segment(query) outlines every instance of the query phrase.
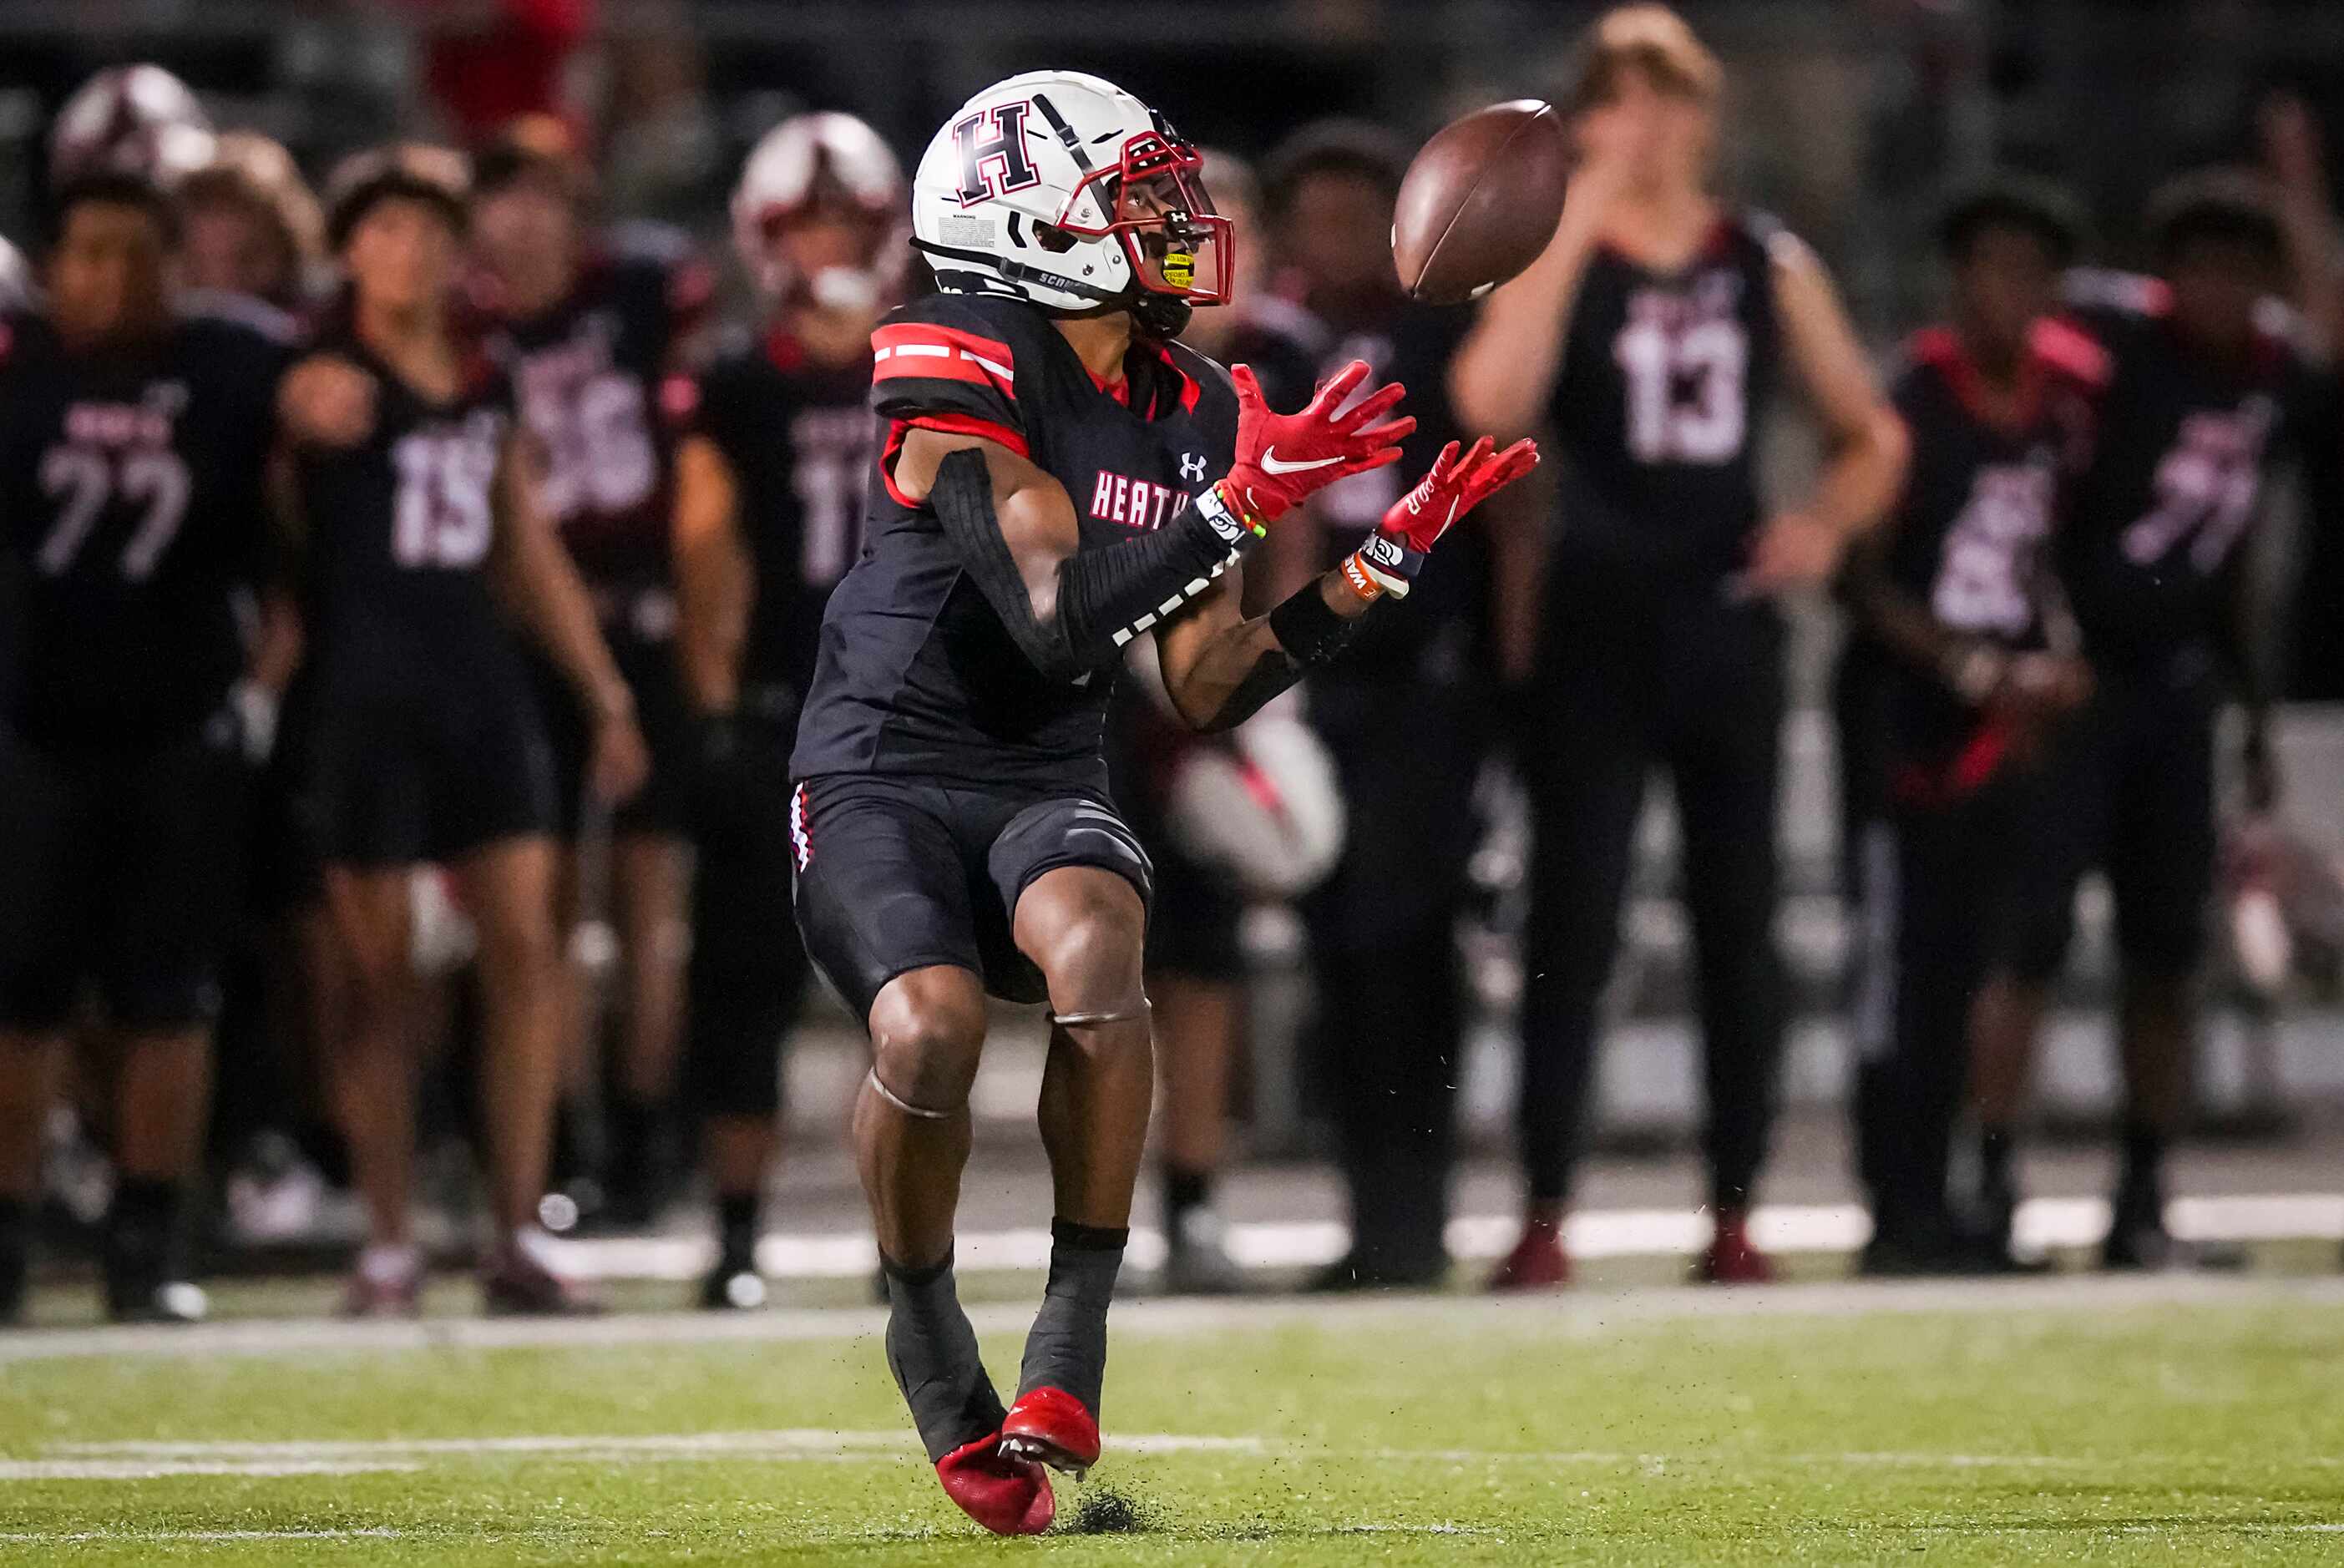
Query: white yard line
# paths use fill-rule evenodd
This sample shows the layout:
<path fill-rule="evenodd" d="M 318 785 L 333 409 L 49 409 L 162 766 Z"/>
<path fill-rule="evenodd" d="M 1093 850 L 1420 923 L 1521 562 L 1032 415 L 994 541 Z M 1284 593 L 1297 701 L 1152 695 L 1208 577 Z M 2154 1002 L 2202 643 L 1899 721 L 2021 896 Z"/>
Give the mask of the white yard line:
<path fill-rule="evenodd" d="M 0 1481 L 144 1479 L 151 1476 L 217 1474 L 263 1477 L 417 1472 L 430 1465 L 498 1460 L 535 1460 L 598 1464 L 730 1461 L 787 1462 L 917 1462 L 918 1445 L 908 1430 L 782 1429 L 723 1432 L 630 1434 L 530 1434 L 432 1439 L 245 1442 L 113 1442 L 52 1444 L 35 1460 L 0 1462 Z M 1353 1448 L 1256 1436 L 1114 1433 L 1108 1448 L 1118 1455 L 1202 1452 L 1298 1464 L 1520 1465 L 1551 1468 L 1634 1469 L 1650 1473 L 1727 1462 L 1834 1469 L 1854 1466 L 1962 1472 L 1984 1470 L 2098 1472 L 2137 1460 L 2113 1456 L 1857 1452 L 1768 1454 L 1753 1460 L 1706 1452 L 1674 1454 L 1621 1451 Z M 2297 1462 L 2317 1465 L 2331 1462 L 2321 1456 L 2302 1456 Z"/>
<path fill-rule="evenodd" d="M 1354 1328 L 1436 1326 L 1444 1331 L 1481 1329 L 1587 1336 L 1670 1320 L 1924 1312 L 2017 1312 L 2035 1310 L 2119 1310 L 2167 1305 L 2344 1304 L 2344 1279 L 2201 1273 L 2076 1274 L 1985 1280 L 1848 1280 L 1725 1290 L 1663 1286 L 1616 1290 L 1590 1289 L 1503 1298 L 1452 1294 L 1140 1300 L 1117 1303 L 1113 1319 L 1118 1333 L 1137 1337 L 1225 1334 L 1258 1328 L 1339 1323 Z M 857 1307 L 725 1314 L 678 1312 L 572 1320 L 442 1318 L 404 1322 L 242 1319 L 186 1327 L 146 1325 L 0 1331 L 0 1365 L 26 1361 L 135 1355 L 240 1355 L 271 1359 L 439 1349 L 568 1349 L 731 1342 L 829 1342 L 874 1338 L 884 1329 L 884 1309 Z M 970 1317 L 980 1333 L 1022 1332 L 1032 1321 L 1030 1302 L 995 1302 L 971 1308 Z"/>
<path fill-rule="evenodd" d="M 355 1528 L 351 1529 L 278 1530 L 158 1530 L 78 1531 L 55 1533 L 0 1532 L 0 1543 L 67 1544 L 75 1543 L 142 1544 L 329 1541 L 401 1538 L 404 1533 L 391 1528 Z"/>
<path fill-rule="evenodd" d="M 2304 1193 L 2187 1198 L 2170 1204 L 2167 1223 L 2185 1240 L 2226 1244 L 2267 1240 L 2344 1239 L 2344 1193 Z M 1565 1244 L 1581 1259 L 1691 1256 L 1708 1241 L 1710 1217 L 1695 1209 L 1639 1209 L 1581 1212 L 1566 1221 Z M 713 1263 L 713 1240 L 703 1235 L 567 1240 L 556 1244 L 563 1265 L 586 1279 L 696 1280 Z M 1784 1252 L 1847 1252 L 1859 1248 L 1870 1238 L 1869 1216 L 1856 1204 L 1762 1206 L 1753 1216 L 1753 1237 L 1760 1247 Z M 1232 1223 L 1225 1238 L 1233 1259 L 1249 1269 L 1317 1268 L 1340 1256 L 1349 1240 L 1343 1227 L 1329 1220 Z M 775 1279 L 864 1278 L 873 1272 L 876 1256 L 865 1233 L 770 1234 L 758 1246 L 759 1268 Z M 2105 1199 L 2028 1199 L 2016 1213 L 2016 1239 L 2022 1250 L 2091 1246 L 2106 1234 L 2110 1212 Z M 968 1233 L 956 1239 L 955 1257 L 961 1272 L 1040 1270 L 1047 1266 L 1050 1237 L 1044 1228 Z M 1520 1234 L 1518 1216 L 1476 1215 L 1452 1219 L 1446 1237 L 1452 1255 L 1468 1263 L 1503 1256 Z M 1127 1259 L 1135 1269 L 1154 1270 L 1165 1256 L 1161 1232 L 1137 1226 Z"/>

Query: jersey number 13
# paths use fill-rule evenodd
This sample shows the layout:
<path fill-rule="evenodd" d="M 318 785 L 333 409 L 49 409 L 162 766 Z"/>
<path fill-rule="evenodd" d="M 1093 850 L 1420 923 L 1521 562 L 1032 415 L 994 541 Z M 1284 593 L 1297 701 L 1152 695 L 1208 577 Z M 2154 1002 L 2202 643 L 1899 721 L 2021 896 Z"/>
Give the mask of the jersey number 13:
<path fill-rule="evenodd" d="M 1627 446 L 1639 462 L 1723 463 L 1740 453 L 1745 432 L 1744 383 L 1748 354 L 1747 339 L 1739 325 L 1729 319 L 1708 319 L 1678 329 L 1650 319 L 1631 320 L 1614 340 L 1614 358 L 1626 379 Z"/>

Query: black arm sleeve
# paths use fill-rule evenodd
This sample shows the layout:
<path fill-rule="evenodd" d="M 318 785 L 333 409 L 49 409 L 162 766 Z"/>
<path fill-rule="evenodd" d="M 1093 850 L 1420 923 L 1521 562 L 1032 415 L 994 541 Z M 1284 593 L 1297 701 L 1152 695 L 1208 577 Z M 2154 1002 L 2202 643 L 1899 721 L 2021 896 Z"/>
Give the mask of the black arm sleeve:
<path fill-rule="evenodd" d="M 1113 663 L 1131 640 L 1201 593 L 1237 559 L 1238 545 L 1208 519 L 1207 507 L 1193 504 L 1176 520 L 1155 531 L 1118 544 L 1070 556 L 1059 564 L 1056 613 L 1047 621 L 1039 620 L 1000 527 L 988 470 L 981 453 L 966 449 L 947 454 L 939 464 L 929 501 L 963 564 L 1029 662 L 1046 677 L 1068 680 Z"/>

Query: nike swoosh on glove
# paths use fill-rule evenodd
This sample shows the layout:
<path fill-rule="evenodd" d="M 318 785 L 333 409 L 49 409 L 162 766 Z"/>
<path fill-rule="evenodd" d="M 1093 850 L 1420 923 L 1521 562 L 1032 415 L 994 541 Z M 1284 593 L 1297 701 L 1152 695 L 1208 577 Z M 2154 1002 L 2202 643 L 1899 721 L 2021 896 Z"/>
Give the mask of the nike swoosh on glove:
<path fill-rule="evenodd" d="M 1279 414 L 1268 407 L 1253 372 L 1242 363 L 1230 369 L 1240 410 L 1234 463 L 1217 486 L 1229 509 L 1256 525 L 1271 522 L 1315 491 L 1343 477 L 1390 464 L 1400 457 L 1399 442 L 1416 428 L 1412 416 L 1385 420 L 1405 394 L 1401 385 L 1389 383 L 1347 409 L 1344 405 L 1371 372 L 1366 361 L 1355 359 L 1319 386 L 1309 402 L 1296 414 Z"/>
<path fill-rule="evenodd" d="M 1406 596 L 1430 550 L 1454 523 L 1488 497 L 1530 472 L 1540 461 L 1536 442 L 1527 437 L 1499 451 L 1490 438 L 1482 437 L 1460 458 L 1459 442 L 1449 441 L 1422 481 L 1392 505 L 1364 545 L 1342 564 L 1345 580 L 1362 599 Z"/>

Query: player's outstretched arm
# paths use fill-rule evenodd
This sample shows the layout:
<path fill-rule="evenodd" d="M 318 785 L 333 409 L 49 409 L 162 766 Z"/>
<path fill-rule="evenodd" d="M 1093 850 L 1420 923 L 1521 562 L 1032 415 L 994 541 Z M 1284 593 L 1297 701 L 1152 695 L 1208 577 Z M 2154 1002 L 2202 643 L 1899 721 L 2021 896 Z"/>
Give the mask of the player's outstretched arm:
<path fill-rule="evenodd" d="M 1392 507 L 1364 545 L 1334 569 L 1308 582 L 1266 615 L 1246 620 L 1238 607 L 1242 598 L 1234 573 L 1193 610 L 1158 632 L 1159 657 L 1167 694 L 1183 721 L 1207 733 L 1234 727 L 1294 683 L 1311 666 L 1328 662 L 1342 652 L 1367 610 L 1384 596 L 1405 597 L 1430 549 L 1447 531 L 1483 500 L 1528 473 L 1539 461 L 1535 443 L 1525 439 L 1500 451 L 1486 436 L 1460 456 L 1458 442 L 1449 443 L 1424 479 Z"/>
<path fill-rule="evenodd" d="M 703 713 L 729 713 L 737 706 L 742 652 L 746 642 L 754 591 L 754 566 L 738 525 L 734 475 L 721 449 L 706 435 L 688 436 L 677 449 L 671 547 L 678 593 L 677 653 L 680 670 L 691 702 Z"/>
<path fill-rule="evenodd" d="M 1056 478 L 999 443 L 979 437 L 914 428 L 907 434 L 893 471 L 896 490 L 915 501 L 924 499 L 980 591 L 1034 667 L 1052 679 L 1075 680 L 1117 659 L 1127 643 L 1199 598 L 1286 511 L 1334 480 L 1395 461 L 1412 419 L 1386 419 L 1403 392 L 1390 385 L 1348 409 L 1343 405 L 1369 371 L 1356 361 L 1324 385 L 1299 414 L 1280 416 L 1268 410 L 1244 366 L 1232 372 L 1240 407 L 1237 457 L 1228 474 L 1197 494 L 1180 514 L 1157 531 L 1109 547 L 1084 551 L 1073 501 Z"/>
<path fill-rule="evenodd" d="M 632 697 L 603 640 L 586 591 L 538 499 L 541 457 L 533 442 L 518 433 L 507 440 L 495 481 L 497 515 L 491 562 L 495 582 L 514 612 L 570 681 L 594 725 L 591 785 L 605 801 L 621 802 L 640 788 L 649 771 L 649 753 L 637 725 Z"/>

